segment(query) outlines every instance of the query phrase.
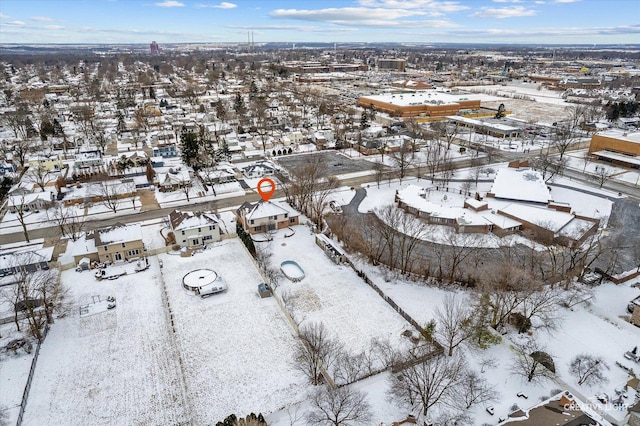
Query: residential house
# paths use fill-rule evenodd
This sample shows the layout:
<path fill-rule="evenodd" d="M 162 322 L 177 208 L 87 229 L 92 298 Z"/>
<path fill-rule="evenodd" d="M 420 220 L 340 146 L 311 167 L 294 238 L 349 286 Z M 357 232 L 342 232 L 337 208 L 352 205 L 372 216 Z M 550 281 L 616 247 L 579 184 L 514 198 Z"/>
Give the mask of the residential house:
<path fill-rule="evenodd" d="M 63 162 L 61 156 L 57 154 L 47 155 L 41 154 L 37 154 L 29 157 L 27 161 L 30 168 L 40 168 L 48 172 L 61 170 L 63 166 Z"/>
<path fill-rule="evenodd" d="M 245 231 L 251 234 L 255 234 L 272 231 L 285 228 L 299 223 L 299 213 L 293 210 L 286 205 L 268 201 L 260 201 L 254 204 L 247 202 L 243 203 L 236 212 L 237 219 L 237 223 L 241 225 Z"/>
<path fill-rule="evenodd" d="M 260 178 L 274 175 L 275 171 L 275 167 L 272 163 L 264 161 L 260 161 L 245 167 L 242 170 L 243 175 L 248 178 Z"/>
<path fill-rule="evenodd" d="M 161 192 L 168 192 L 178 190 L 182 188 L 189 187 L 192 185 L 191 179 L 191 174 L 189 170 L 179 169 L 177 170 L 171 169 L 166 173 L 158 173 L 158 184 Z"/>
<path fill-rule="evenodd" d="M 220 229 L 218 221 L 214 214 L 197 212 L 194 213 L 175 210 L 169 214 L 169 221 L 177 244 L 183 247 L 196 247 L 221 240 Z"/>
<path fill-rule="evenodd" d="M 17 168 L 15 164 L 11 162 L 4 161 L 0 161 L 0 176 L 16 172 Z"/>
<path fill-rule="evenodd" d="M 8 202 L 9 212 L 15 212 L 16 210 L 29 211 L 36 211 L 42 209 L 47 209 L 53 205 L 54 199 L 54 193 L 50 191 L 38 191 L 38 192 L 15 195 L 10 195 Z"/>
<path fill-rule="evenodd" d="M 104 165 L 101 153 L 99 152 L 88 152 L 77 154 L 74 157 L 73 168 L 75 173 L 89 172 L 94 170 L 99 169 Z"/>
<path fill-rule="evenodd" d="M 101 262 L 111 262 L 126 261 L 144 256 L 145 249 L 142 239 L 142 229 L 139 223 L 125 225 L 121 224 L 117 224 L 111 227 L 92 231 L 86 234 L 85 240 L 92 240 L 92 244 L 86 246 L 91 247 L 96 251 L 91 253 L 85 253 L 84 256 L 73 254 L 77 262 L 83 257 L 88 257 L 93 260 L 97 260 Z"/>
<path fill-rule="evenodd" d="M 154 157 L 170 158 L 179 156 L 179 152 L 175 143 L 159 143 L 152 148 Z"/>
<path fill-rule="evenodd" d="M 49 269 L 49 265 L 52 260 L 55 246 L 43 248 L 36 248 L 32 247 L 6 250 L 0 252 L 0 276 L 12 275 L 21 271 L 32 272 L 39 270 L 45 270 Z"/>

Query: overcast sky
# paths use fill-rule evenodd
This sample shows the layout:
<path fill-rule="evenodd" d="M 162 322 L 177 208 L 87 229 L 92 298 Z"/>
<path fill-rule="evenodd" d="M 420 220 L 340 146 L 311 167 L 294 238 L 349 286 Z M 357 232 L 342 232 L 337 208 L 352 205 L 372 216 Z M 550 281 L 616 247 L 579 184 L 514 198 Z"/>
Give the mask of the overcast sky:
<path fill-rule="evenodd" d="M 253 31 L 254 42 L 290 42 L 300 45 L 305 42 L 346 42 L 475 43 L 486 42 L 497 43 L 640 44 L 640 0 L 634 0 L 307 0 L 232 0 L 226 1 L 192 0 L 0 0 L 0 43 L 148 43 L 154 39 L 159 43 L 204 42 L 247 42 L 247 31 Z"/>

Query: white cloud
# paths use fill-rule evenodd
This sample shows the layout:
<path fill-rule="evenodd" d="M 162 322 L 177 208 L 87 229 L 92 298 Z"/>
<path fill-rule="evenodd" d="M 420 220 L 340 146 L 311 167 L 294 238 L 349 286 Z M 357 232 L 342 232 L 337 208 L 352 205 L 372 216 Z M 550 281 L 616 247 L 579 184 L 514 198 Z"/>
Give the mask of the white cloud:
<path fill-rule="evenodd" d="M 11 16 L 7 15 L 0 13 L 0 19 L 7 19 Z"/>
<path fill-rule="evenodd" d="M 401 9 L 392 9 L 352 7 L 344 8 L 331 8 L 312 10 L 290 9 L 278 9 L 271 12 L 270 15 L 275 18 L 284 18 L 318 22 L 326 22 L 339 25 L 354 26 L 393 26 L 396 19 L 425 15 L 425 13 L 417 10 Z"/>
<path fill-rule="evenodd" d="M 495 29 L 467 30 L 463 29 L 450 31 L 448 34 L 457 36 L 478 38 L 502 38 L 506 36 L 535 40 L 540 37 L 569 38 L 583 37 L 586 41 L 594 36 L 599 35 L 601 36 L 612 35 L 640 34 L 640 24 L 634 25 L 603 27 L 577 27 L 555 28 L 535 28 L 522 30 L 516 29 Z"/>
<path fill-rule="evenodd" d="M 514 17 L 518 17 L 533 16 L 537 14 L 536 10 L 532 9 L 528 9 L 522 6 L 513 6 L 511 7 L 499 8 L 495 8 L 483 7 L 477 12 L 471 15 L 472 17 L 493 18 L 501 19 Z"/>
<path fill-rule="evenodd" d="M 25 22 L 17 20 L 14 21 L 6 22 L 5 25 L 10 26 L 24 26 L 26 25 Z"/>
<path fill-rule="evenodd" d="M 162 7 L 166 7 L 168 8 L 173 7 L 184 7 L 184 4 L 178 1 L 174 0 L 164 0 L 166 1 L 155 3 L 154 4 L 155 6 Z"/>
<path fill-rule="evenodd" d="M 556 3 L 573 3 L 581 1 L 582 0 L 555 0 Z"/>
<path fill-rule="evenodd" d="M 43 29 L 60 30 L 65 28 L 64 26 L 52 24 L 53 25 L 43 25 L 42 27 Z"/>
<path fill-rule="evenodd" d="M 229 9 L 236 8 L 237 6 L 236 4 L 227 2 L 222 2 L 218 5 L 213 5 L 212 7 L 216 8 L 225 9 Z"/>
<path fill-rule="evenodd" d="M 456 1 L 419 0 L 359 0 L 359 4 L 366 7 L 373 8 L 406 9 L 419 10 L 432 16 L 439 16 L 445 13 L 455 12 L 471 8 L 469 6 L 463 5 Z"/>
<path fill-rule="evenodd" d="M 227 25 L 226 27 L 230 28 L 248 30 L 289 30 L 301 32 L 331 33 L 343 32 L 353 32 L 358 30 L 354 28 L 339 28 L 335 27 L 323 28 L 315 26 L 306 26 L 302 25 L 298 26 L 294 25 L 259 25 L 255 26 L 241 25 Z"/>
<path fill-rule="evenodd" d="M 520 3 L 523 1 L 521 0 L 492 0 L 493 2 L 498 3 Z"/>
<path fill-rule="evenodd" d="M 55 20 L 53 19 L 48 17 L 38 16 L 33 16 L 29 18 L 30 20 L 44 22 L 52 22 Z"/>
<path fill-rule="evenodd" d="M 212 4 L 214 5 L 206 4 L 200 4 L 196 5 L 196 8 L 207 8 L 228 9 L 232 9 L 237 7 L 237 4 L 226 2 L 222 2 L 219 4 Z"/>

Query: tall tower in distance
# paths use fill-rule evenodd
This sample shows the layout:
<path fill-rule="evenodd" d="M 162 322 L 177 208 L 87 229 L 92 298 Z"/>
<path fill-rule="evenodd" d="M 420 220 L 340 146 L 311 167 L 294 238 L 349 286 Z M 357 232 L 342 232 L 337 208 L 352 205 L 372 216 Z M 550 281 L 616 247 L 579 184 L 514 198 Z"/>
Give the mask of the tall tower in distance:
<path fill-rule="evenodd" d="M 156 41 L 152 41 L 150 45 L 150 50 L 152 55 L 160 54 L 159 53 L 159 47 Z"/>

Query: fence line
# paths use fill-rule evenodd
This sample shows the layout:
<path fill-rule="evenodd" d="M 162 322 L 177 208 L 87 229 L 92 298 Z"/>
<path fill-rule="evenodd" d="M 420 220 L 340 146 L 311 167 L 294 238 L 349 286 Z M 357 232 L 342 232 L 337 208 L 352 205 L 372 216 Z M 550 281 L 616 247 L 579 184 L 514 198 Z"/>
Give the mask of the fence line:
<path fill-rule="evenodd" d="M 276 289 L 271 286 L 271 293 L 276 302 L 287 321 L 294 331 L 297 337 L 300 338 L 300 331 L 298 325 L 286 308 L 285 304 L 276 293 Z M 245 245 L 241 240 L 240 244 L 248 255 L 259 274 L 265 283 L 271 284 L 271 283 L 264 274 L 263 270 L 259 266 L 255 259 L 251 254 Z M 321 374 L 332 389 L 336 389 L 337 386 L 333 378 L 321 364 L 319 368 Z M 301 342 L 299 343 L 303 344 L 305 343 Z"/>
<path fill-rule="evenodd" d="M 175 323 L 172 309 L 168 297 L 166 285 L 162 271 L 163 264 L 159 263 L 160 268 L 159 272 L 159 276 L 161 283 L 161 295 L 163 303 L 166 305 L 165 314 L 167 320 L 171 328 L 170 335 L 170 339 L 172 343 L 172 348 L 177 356 L 180 369 L 180 377 L 183 402 L 183 406 L 186 413 L 191 420 L 192 414 L 187 396 L 187 387 L 184 372 L 184 366 L 181 352 L 177 340 L 177 335 L 175 327 Z M 191 424 L 191 421 L 190 421 L 184 424 Z M 159 262 L 163 262 L 160 259 Z"/>
<path fill-rule="evenodd" d="M 16 426 L 21 426 L 23 420 L 32 381 L 40 351 L 41 345 L 49 331 L 49 324 L 46 324 L 44 328 L 42 333 L 42 337 L 37 343 L 34 355 L 31 365 L 26 384 L 23 392 L 22 399 L 18 416 Z"/>

